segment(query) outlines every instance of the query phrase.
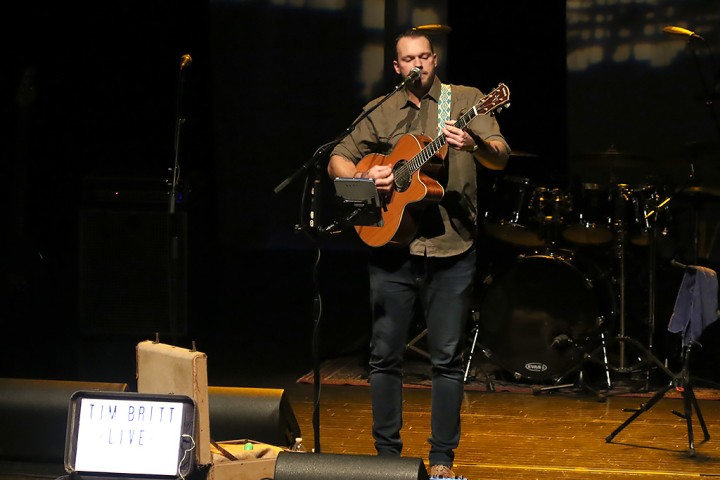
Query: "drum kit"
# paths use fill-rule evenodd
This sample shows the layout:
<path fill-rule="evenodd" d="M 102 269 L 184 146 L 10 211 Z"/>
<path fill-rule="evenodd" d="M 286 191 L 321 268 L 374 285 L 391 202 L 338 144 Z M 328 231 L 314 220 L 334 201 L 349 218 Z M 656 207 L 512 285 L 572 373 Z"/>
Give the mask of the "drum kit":
<path fill-rule="evenodd" d="M 482 223 L 482 229 L 491 241 L 510 247 L 515 254 L 498 274 L 490 274 L 482 284 L 476 320 L 476 338 L 486 356 L 518 380 L 528 380 L 538 383 L 561 380 L 570 372 L 577 372 L 586 354 L 604 344 L 608 336 L 626 337 L 626 251 L 630 248 L 647 252 L 649 277 L 644 289 L 633 283 L 632 295 L 648 295 L 647 332 L 647 348 L 652 352 L 655 296 L 654 262 L 656 243 L 672 232 L 671 200 L 688 190 L 674 191 L 662 184 L 647 181 L 622 183 L 614 181 L 622 168 L 633 168 L 641 162 L 637 157 L 604 154 L 588 159 L 594 162 L 605 162 L 613 172 L 610 182 L 579 181 L 567 188 L 538 184 L 528 177 L 508 175 L 496 178 Z M 610 386 L 608 363 L 614 363 L 612 370 L 621 372 L 627 367 L 623 342 L 619 342 L 619 353 L 602 349 L 605 360 L 604 381 Z"/>

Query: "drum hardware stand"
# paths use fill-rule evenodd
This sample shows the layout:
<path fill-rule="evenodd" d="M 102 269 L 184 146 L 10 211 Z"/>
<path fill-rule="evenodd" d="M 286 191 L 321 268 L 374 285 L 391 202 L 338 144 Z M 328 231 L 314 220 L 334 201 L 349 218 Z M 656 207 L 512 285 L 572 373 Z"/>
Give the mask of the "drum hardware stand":
<path fill-rule="evenodd" d="M 473 327 L 470 333 L 472 337 L 465 367 L 465 371 L 463 381 L 467 384 L 476 347 L 479 346 L 488 358 L 493 355 L 487 349 L 478 343 L 479 329 L 479 312 L 474 308 L 471 313 L 471 318 L 473 323 Z M 416 346 L 418 342 L 428 335 L 426 327 L 418 334 L 409 341 L 406 345 L 406 349 L 410 350 L 429 360 L 430 356 L 428 352 Z M 495 388 L 493 383 L 489 376 L 485 374 L 485 381 L 486 387 L 489 392 L 495 392 Z"/>
<path fill-rule="evenodd" d="M 475 348 L 479 345 L 487 358 L 492 357 L 492 352 L 477 342 L 480 330 L 479 321 L 479 311 L 473 308 L 471 315 L 473 323 L 473 328 L 471 332 L 473 338 L 470 347 L 465 369 L 464 382 L 467 383 L 474 355 Z M 485 373 L 485 385 L 488 392 L 495 392 L 495 386 L 490 376 Z"/>
<path fill-rule="evenodd" d="M 406 349 L 413 351 L 418 354 L 429 360 L 430 358 L 429 353 L 416 346 L 417 343 L 427 335 L 427 328 L 425 328 L 417 335 L 409 341 L 406 345 Z"/>
<path fill-rule="evenodd" d="M 534 396 L 545 392 L 550 392 L 568 389 L 578 389 L 589 392 L 596 396 L 599 401 L 604 402 L 606 397 L 601 391 L 593 388 L 585 381 L 585 377 L 583 369 L 585 363 L 592 359 L 592 354 L 599 349 L 603 351 L 603 361 L 606 385 L 608 389 L 612 388 L 610 376 L 610 371 L 607 354 L 607 347 L 605 333 L 600 333 L 601 344 L 591 352 L 583 354 L 583 359 L 576 365 L 564 373 L 558 378 L 557 382 L 564 379 L 572 373 L 577 372 L 578 376 L 575 383 L 558 384 L 544 387 L 535 387 L 531 390 Z"/>
<path fill-rule="evenodd" d="M 617 232 L 617 255 L 619 263 L 620 274 L 619 287 L 619 332 L 616 338 L 629 338 L 626 334 L 626 255 L 626 250 L 627 222 L 625 215 L 626 210 L 623 206 L 623 202 L 627 202 L 631 201 L 628 195 L 632 195 L 632 191 L 627 184 L 618 184 L 618 195 L 615 205 L 615 218 L 614 222 Z M 632 366 L 627 366 L 626 346 L 624 341 L 621 341 L 618 347 L 619 351 L 619 364 L 617 368 L 612 369 L 618 373 L 631 373 L 637 370 L 639 363 Z M 608 372 L 609 366 L 606 354 L 604 362 Z M 612 388 L 613 385 L 608 380 L 608 387 Z M 650 293 L 654 298 L 654 290 Z M 651 299 L 651 305 L 655 302 Z M 632 343 L 638 343 L 634 339 Z M 654 282 L 654 272 L 652 277 Z"/>
<path fill-rule="evenodd" d="M 467 361 L 466 366 L 464 377 L 464 382 L 467 382 L 469 375 L 470 370 L 475 348 L 477 344 L 477 340 L 479 333 L 479 313 L 477 310 L 473 309 L 471 313 L 471 317 L 474 325 L 471 333 L 473 337 L 470 348 Z"/>
<path fill-rule="evenodd" d="M 657 265 L 656 261 L 657 235 L 657 215 L 661 208 L 665 208 L 672 198 L 670 196 L 656 205 L 653 204 L 647 205 L 649 210 L 645 215 L 645 219 L 651 222 L 650 235 L 648 246 L 648 261 L 649 265 L 648 276 L 648 346 L 647 351 L 652 355 L 655 329 L 655 311 L 656 279 Z M 646 381 L 645 390 L 650 391 L 650 377 L 651 369 L 648 368 L 646 374 Z"/>

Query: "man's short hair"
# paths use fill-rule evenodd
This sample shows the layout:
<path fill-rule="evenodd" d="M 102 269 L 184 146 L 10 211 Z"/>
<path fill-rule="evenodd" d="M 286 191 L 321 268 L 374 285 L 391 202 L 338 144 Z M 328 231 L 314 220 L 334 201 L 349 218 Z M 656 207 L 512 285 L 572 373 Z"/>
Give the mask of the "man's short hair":
<path fill-rule="evenodd" d="M 415 29 L 410 29 L 406 30 L 401 33 L 396 37 L 395 42 L 396 47 L 400 39 L 405 38 L 422 38 L 420 37 L 426 38 L 429 43 L 432 53 L 434 53 L 434 46 L 430 36 L 425 33 Z"/>

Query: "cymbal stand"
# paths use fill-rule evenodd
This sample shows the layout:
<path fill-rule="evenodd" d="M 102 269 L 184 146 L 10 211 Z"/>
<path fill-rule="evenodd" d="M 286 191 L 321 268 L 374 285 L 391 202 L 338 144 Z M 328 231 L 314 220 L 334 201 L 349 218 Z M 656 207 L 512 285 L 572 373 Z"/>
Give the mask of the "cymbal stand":
<path fill-rule="evenodd" d="M 625 233 L 624 226 L 621 226 L 618 232 L 618 244 L 617 248 L 620 273 L 620 290 L 619 295 L 620 299 L 619 324 L 619 337 L 625 337 L 625 314 L 626 310 L 625 303 L 625 280 L 626 276 L 625 271 Z M 625 368 L 625 352 L 624 343 L 619 344 L 619 367 L 621 370 Z"/>
<path fill-rule="evenodd" d="M 626 282 L 625 259 L 626 224 L 624 202 L 630 202 L 628 185 L 624 184 L 618 184 L 617 198 L 615 198 L 615 217 L 614 222 L 617 233 L 617 238 L 616 249 L 619 265 L 620 272 L 619 289 L 619 299 L 620 303 L 619 310 L 619 337 L 625 337 L 625 321 L 626 307 L 625 302 Z M 626 365 L 624 344 L 622 341 L 619 346 L 619 371 L 623 371 Z"/>
<path fill-rule="evenodd" d="M 648 345 L 647 350 L 651 355 L 653 351 L 653 347 L 655 327 L 655 314 L 656 282 L 657 264 L 656 259 L 658 224 L 657 218 L 659 210 L 666 208 L 672 197 L 668 197 L 659 203 L 655 204 L 656 199 L 652 195 L 646 206 L 648 210 L 644 217 L 650 225 L 648 244 Z M 650 367 L 646 372 L 646 391 L 650 391 Z"/>

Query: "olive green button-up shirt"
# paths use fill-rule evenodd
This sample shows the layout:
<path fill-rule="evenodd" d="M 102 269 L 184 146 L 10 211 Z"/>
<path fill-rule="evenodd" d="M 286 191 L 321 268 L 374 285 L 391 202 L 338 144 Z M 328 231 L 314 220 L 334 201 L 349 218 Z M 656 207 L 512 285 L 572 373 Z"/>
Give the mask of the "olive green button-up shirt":
<path fill-rule="evenodd" d="M 478 202 L 476 169 L 478 164 L 472 153 L 449 149 L 442 178 L 436 178 L 446 190 L 439 204 L 430 205 L 423 211 L 417 235 L 409 246 L 410 254 L 434 257 L 446 257 L 460 254 L 466 251 L 473 245 L 477 228 Z M 401 137 L 407 133 L 424 135 L 433 139 L 438 136 L 438 102 L 441 90 L 441 81 L 436 77 L 431 90 L 422 98 L 420 108 L 408 98 L 407 92 L 403 90 L 392 96 L 358 124 L 355 129 L 336 146 L 331 154 L 343 156 L 356 164 L 370 153 L 390 154 Z M 474 87 L 451 85 L 451 106 L 450 119 L 456 119 L 472 107 L 481 103 L 484 94 Z M 494 116 L 478 115 L 465 127 L 479 138 L 505 141 Z M 381 101 L 382 97 L 370 101 L 364 108 L 365 112 Z"/>

